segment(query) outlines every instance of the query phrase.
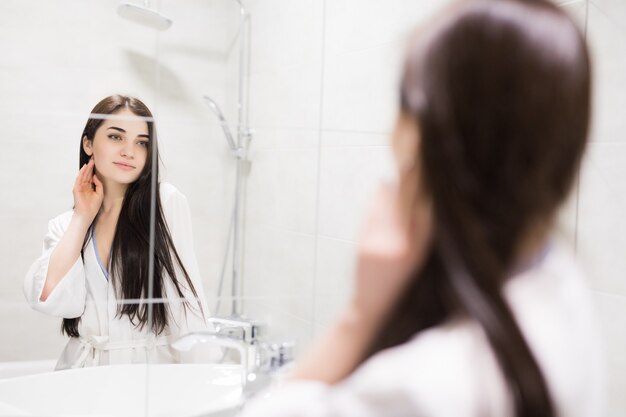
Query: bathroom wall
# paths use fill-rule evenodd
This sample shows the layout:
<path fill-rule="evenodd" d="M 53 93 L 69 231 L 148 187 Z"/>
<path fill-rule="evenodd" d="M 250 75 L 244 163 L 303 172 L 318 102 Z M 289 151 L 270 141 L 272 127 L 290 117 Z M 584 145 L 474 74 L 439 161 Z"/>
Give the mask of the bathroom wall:
<path fill-rule="evenodd" d="M 246 240 L 244 268 L 246 290 L 251 294 L 281 294 L 283 298 L 247 303 L 250 313 L 272 311 L 273 330 L 296 339 L 300 350 L 330 322 L 350 292 L 357 235 L 364 206 L 378 180 L 392 175 L 391 157 L 387 141 L 395 112 L 396 79 L 401 58 L 403 35 L 441 2 L 335 2 L 297 0 L 257 1 L 247 1 L 252 16 L 250 90 L 250 124 L 256 132 L 250 153 L 252 164 L 247 187 L 246 214 Z"/>
<path fill-rule="evenodd" d="M 291 317 L 284 322 L 285 327 L 297 328 L 304 341 L 325 328 L 339 310 L 350 293 L 359 229 L 369 198 L 379 182 L 394 175 L 388 140 L 397 110 L 398 79 L 406 40 L 413 29 L 449 1 L 442 0 L 419 1 L 397 0 L 391 2 L 278 0 L 271 2 L 250 0 L 248 4 L 252 15 L 250 94 L 250 122 L 256 133 L 251 150 L 252 167 L 247 190 L 245 276 L 247 289 L 256 294 L 265 289 L 269 295 L 279 291 L 291 298 L 282 305 L 272 302 L 272 307 Z M 576 217 L 576 198 L 563 210 L 562 226 L 573 239 Z M 584 25 L 585 3 L 577 0 L 567 6 Z"/>
<path fill-rule="evenodd" d="M 0 282 L 0 333 L 4 342 L 0 347 L 0 362 L 57 359 L 66 340 L 59 335 L 60 320 L 33 311 L 26 305 L 22 292 L 23 278 L 29 266 L 39 255 L 48 220 L 72 207 L 72 188 L 78 166 L 78 149 L 80 136 L 90 110 L 101 98 L 114 93 L 130 94 L 142 98 L 155 114 L 163 164 L 162 177 L 179 188 L 188 198 L 195 228 L 195 244 L 206 290 L 209 296 L 215 293 L 226 241 L 227 220 L 233 199 L 234 166 L 216 118 L 203 101 L 202 94 L 212 95 L 230 119 L 236 114 L 235 89 L 237 75 L 239 10 L 234 2 L 188 0 L 150 2 L 175 22 L 168 31 L 160 33 L 119 18 L 115 10 L 121 2 L 106 0 L 57 0 L 52 2 L 5 0 L 0 5 L 0 42 L 3 46 L 0 57 L 0 116 L 2 123 L 0 162 L 0 230 L 0 262 L 3 266 Z"/>
<path fill-rule="evenodd" d="M 579 254 L 588 267 L 605 337 L 609 382 L 610 416 L 623 416 L 626 412 L 626 399 L 623 394 L 626 389 L 626 289 L 626 223 L 624 216 L 626 205 L 626 136 L 626 119 L 623 114 L 626 107 L 626 99 L 622 93 L 626 88 L 626 3 L 620 0 L 590 0 L 588 6 L 588 39 L 592 46 L 595 66 L 595 98 L 594 125 L 588 154 L 583 166 L 580 184 L 578 227 Z"/>
<path fill-rule="evenodd" d="M 447 0 L 415 1 L 406 0 L 382 1 L 249 0 L 253 18 L 250 86 L 251 126 L 257 130 L 251 153 L 253 165 L 248 184 L 245 272 L 248 291 L 267 290 L 268 295 L 277 292 L 291 296 L 280 302 L 267 303 L 281 318 L 280 325 L 306 345 L 311 337 L 324 330 L 350 295 L 359 228 L 367 201 L 377 183 L 393 174 L 388 140 L 397 108 L 397 82 L 406 34 L 434 11 L 445 4 Z M 581 171 L 580 182 L 560 215 L 559 231 L 577 247 L 578 256 L 588 271 L 604 334 L 610 382 L 610 415 L 624 415 L 626 403 L 621 394 L 626 387 L 626 339 L 622 330 L 626 322 L 626 255 L 626 224 L 623 218 L 626 147 L 621 135 L 626 123 L 619 110 L 626 107 L 621 92 L 626 85 L 626 2 L 620 0 L 565 0 L 556 2 L 570 12 L 588 34 L 595 62 L 594 124 L 589 151 Z"/>

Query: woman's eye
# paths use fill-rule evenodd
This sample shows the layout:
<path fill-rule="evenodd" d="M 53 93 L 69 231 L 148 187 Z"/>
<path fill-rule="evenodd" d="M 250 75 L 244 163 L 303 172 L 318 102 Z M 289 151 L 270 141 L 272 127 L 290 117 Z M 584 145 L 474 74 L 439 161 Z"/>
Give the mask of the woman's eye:
<path fill-rule="evenodd" d="M 138 141 L 139 145 L 147 148 L 148 147 L 148 143 L 150 142 L 147 141 L 139 141 L 139 143 Z"/>
<path fill-rule="evenodd" d="M 112 134 L 111 133 L 108 137 L 113 140 L 121 140 L 121 137 L 118 135 Z"/>

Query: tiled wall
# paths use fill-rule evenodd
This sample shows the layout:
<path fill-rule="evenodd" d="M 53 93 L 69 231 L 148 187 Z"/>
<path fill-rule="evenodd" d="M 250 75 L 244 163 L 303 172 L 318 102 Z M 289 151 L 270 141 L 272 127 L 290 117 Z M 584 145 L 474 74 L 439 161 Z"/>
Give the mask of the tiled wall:
<path fill-rule="evenodd" d="M 396 91 L 405 35 L 420 21 L 426 18 L 442 1 L 381 1 L 252 0 L 248 2 L 252 17 L 250 92 L 250 123 L 256 132 L 251 151 L 252 167 L 247 185 L 246 210 L 246 242 L 244 268 L 246 291 L 250 296 L 283 294 L 283 300 L 268 299 L 248 306 L 247 313 L 260 315 L 270 311 L 274 331 L 296 338 L 301 348 L 333 318 L 350 293 L 356 241 L 364 208 L 377 182 L 394 174 L 388 140 L 396 110 Z"/>
<path fill-rule="evenodd" d="M 247 1 L 251 13 L 250 96 L 250 125 L 255 131 L 250 153 L 252 163 L 247 186 L 245 221 L 245 253 L 244 262 L 245 294 L 251 296 L 269 296 L 257 302 L 246 301 L 246 313 L 268 320 L 276 337 L 295 338 L 301 346 L 310 340 L 313 318 L 313 294 L 315 279 L 319 145 L 320 102 L 322 93 L 323 12 L 324 2 L 314 0 L 304 1 L 279 0 L 275 1 Z M 274 294 L 282 294 L 280 299 L 271 299 Z"/>
<path fill-rule="evenodd" d="M 579 252 L 586 261 L 592 278 L 592 284 L 599 309 L 605 340 L 609 380 L 610 416 L 622 416 L 626 411 L 626 400 L 623 395 L 626 385 L 626 339 L 625 335 L 626 321 L 626 223 L 624 216 L 626 205 L 626 136 L 626 119 L 623 114 L 626 109 L 626 99 L 623 93 L 626 88 L 626 2 L 619 0 L 590 0 L 588 7 L 588 38 L 593 50 L 595 68 L 595 114 L 594 127 L 589 150 L 581 175 L 578 232 Z"/>

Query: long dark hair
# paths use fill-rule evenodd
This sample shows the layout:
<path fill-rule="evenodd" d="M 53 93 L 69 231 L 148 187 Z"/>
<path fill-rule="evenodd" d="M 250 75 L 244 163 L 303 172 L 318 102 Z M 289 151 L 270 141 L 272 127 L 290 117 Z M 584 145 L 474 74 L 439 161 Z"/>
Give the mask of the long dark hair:
<path fill-rule="evenodd" d="M 118 304 L 117 317 L 126 315 L 135 326 L 142 329 L 148 322 L 148 305 L 137 300 L 149 298 L 164 298 L 165 279 L 170 279 L 179 297 L 184 298 L 182 287 L 186 286 L 197 300 L 197 292 L 176 250 L 162 210 L 158 184 L 154 201 L 156 205 L 155 231 L 153 292 L 149 295 L 149 252 L 151 187 L 152 175 L 156 175 L 158 180 L 158 163 L 152 166 L 153 152 L 158 154 L 156 134 L 151 112 L 143 102 L 136 98 L 120 95 L 113 95 L 103 99 L 92 109 L 91 114 L 102 115 L 114 114 L 123 109 L 127 109 L 137 116 L 146 117 L 149 137 L 146 163 L 138 179 L 128 186 L 124 197 L 111 248 L 111 262 L 109 277 L 119 299 L 131 299 L 137 302 Z M 81 136 L 79 168 L 88 163 L 90 158 L 83 149 L 83 137 L 93 141 L 96 132 L 103 122 L 105 118 L 89 117 Z M 157 335 L 162 333 L 168 325 L 168 307 L 167 303 L 154 302 L 151 329 Z M 71 337 L 79 337 L 78 326 L 80 318 L 63 319 L 62 331 Z M 97 220 L 97 216 L 90 226 L 83 245 L 83 251 L 89 241 L 93 229 Z M 175 263 L 180 267 L 180 271 L 184 277 L 184 282 L 177 277 L 175 270 Z M 189 304 L 186 300 L 183 304 L 186 313 Z M 203 315 L 201 304 L 198 299 L 198 309 Z"/>
<path fill-rule="evenodd" d="M 420 138 L 418 171 L 409 174 L 419 176 L 433 205 L 435 233 L 426 260 L 413 274 L 410 285 L 389 316 L 363 360 L 382 349 L 403 343 L 420 331 L 436 326 L 459 314 L 480 324 L 493 350 L 513 398 L 515 415 L 519 417 L 555 416 L 556 411 L 546 380 L 502 293 L 502 288 L 518 261 L 522 247 L 536 226 L 552 224 L 557 210 L 572 188 L 585 147 L 590 119 L 590 64 L 584 37 L 570 18 L 556 6 L 545 0 L 475 0 L 457 4 L 416 40 L 408 51 L 401 88 L 402 113 L 415 121 Z"/>

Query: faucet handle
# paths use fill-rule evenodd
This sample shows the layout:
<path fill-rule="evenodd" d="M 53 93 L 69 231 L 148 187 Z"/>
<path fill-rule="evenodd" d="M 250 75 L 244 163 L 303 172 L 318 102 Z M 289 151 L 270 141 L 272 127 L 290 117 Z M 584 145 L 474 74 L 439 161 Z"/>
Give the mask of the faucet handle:
<path fill-rule="evenodd" d="M 214 325 L 215 332 L 221 335 L 240 341 L 244 342 L 246 338 L 246 332 L 244 328 L 239 326 L 223 325 Z"/>
<path fill-rule="evenodd" d="M 259 368 L 265 372 L 273 372 L 281 368 L 294 360 L 295 341 L 284 341 L 282 342 L 266 343 L 261 344 L 259 351 Z"/>
<path fill-rule="evenodd" d="M 275 379 L 280 377 L 283 372 L 288 371 L 288 364 L 293 361 L 294 355 L 295 341 L 282 341 L 284 342 L 262 343 L 258 346 L 256 358 L 257 362 L 254 371 L 248 374 L 246 383 L 243 390 L 243 398 L 248 399 L 253 397 L 259 392 L 270 386 Z"/>
<path fill-rule="evenodd" d="M 268 329 L 267 323 L 259 322 L 251 322 L 249 330 L 250 338 L 249 342 L 252 344 L 258 344 L 267 337 Z"/>
<path fill-rule="evenodd" d="M 237 317 L 211 317 L 208 321 L 213 325 L 215 332 L 252 345 L 259 343 L 266 335 L 267 331 L 267 325 L 263 322 Z"/>

